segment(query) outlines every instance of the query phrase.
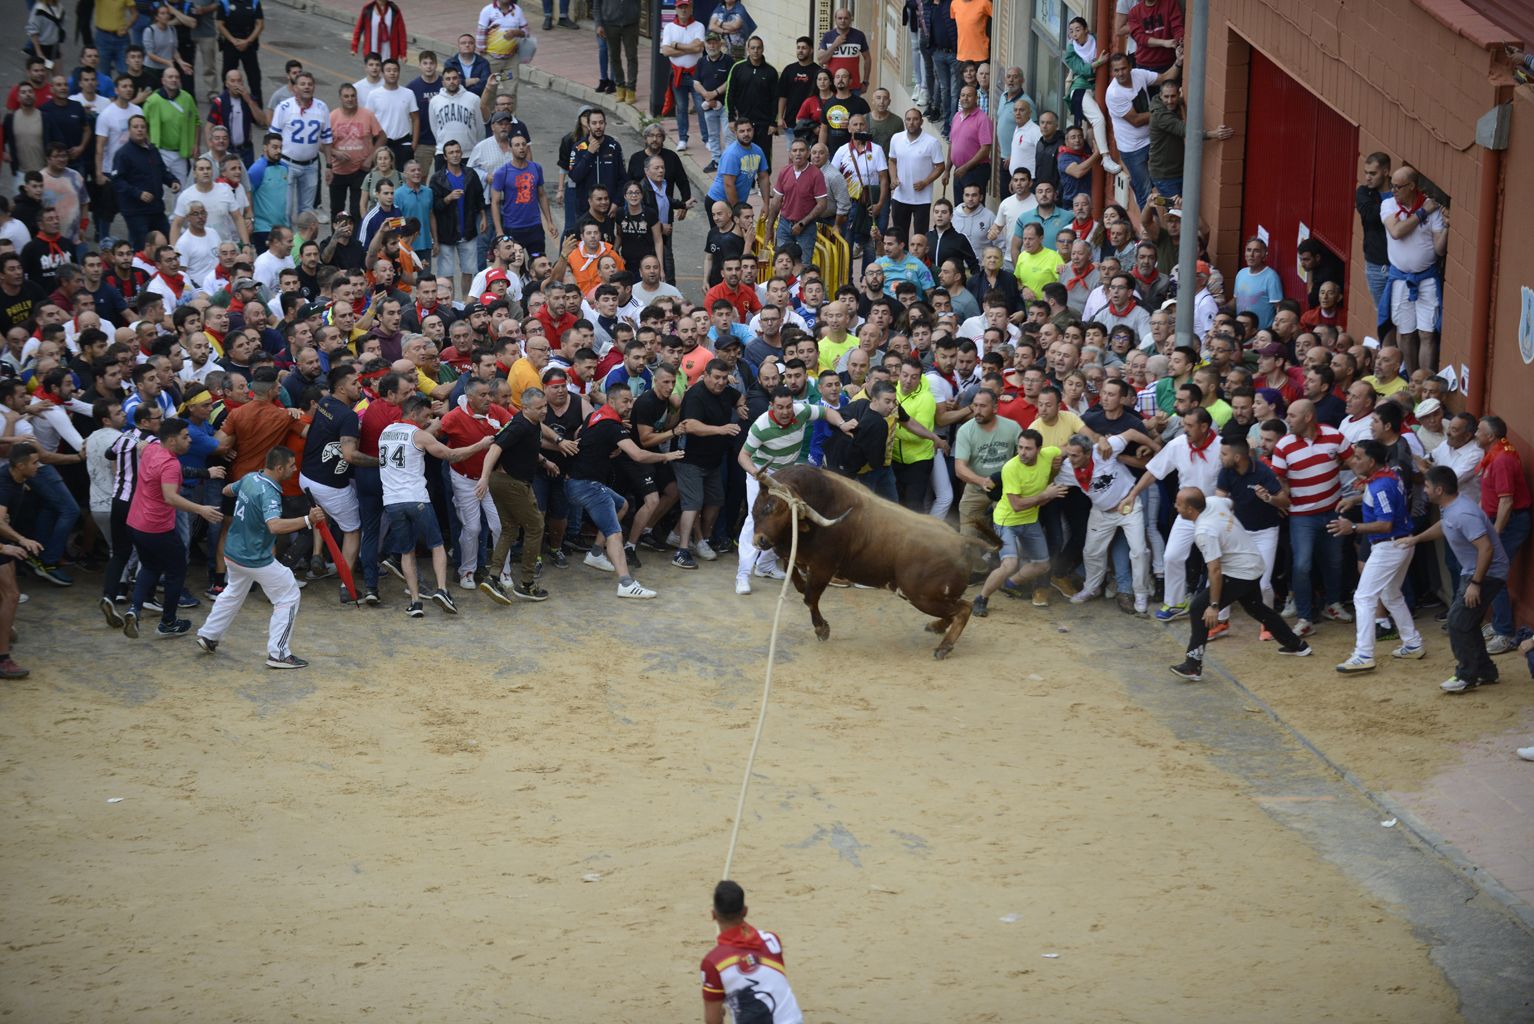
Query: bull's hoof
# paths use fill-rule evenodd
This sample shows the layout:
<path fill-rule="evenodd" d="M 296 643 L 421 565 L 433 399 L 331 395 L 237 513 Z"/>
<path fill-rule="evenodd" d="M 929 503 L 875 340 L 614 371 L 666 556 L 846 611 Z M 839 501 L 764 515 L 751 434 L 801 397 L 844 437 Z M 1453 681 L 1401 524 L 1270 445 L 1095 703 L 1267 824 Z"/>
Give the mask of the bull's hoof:
<path fill-rule="evenodd" d="M 934 652 L 933 656 L 935 660 L 944 660 L 948 656 L 952 649 L 951 646 L 939 646 Z"/>
<path fill-rule="evenodd" d="M 814 629 L 817 639 L 821 641 L 827 641 L 830 636 L 830 629 L 827 623 L 815 625 Z"/>
<path fill-rule="evenodd" d="M 927 632 L 938 633 L 945 632 L 948 624 L 940 620 L 935 620 L 928 623 L 924 628 Z"/>

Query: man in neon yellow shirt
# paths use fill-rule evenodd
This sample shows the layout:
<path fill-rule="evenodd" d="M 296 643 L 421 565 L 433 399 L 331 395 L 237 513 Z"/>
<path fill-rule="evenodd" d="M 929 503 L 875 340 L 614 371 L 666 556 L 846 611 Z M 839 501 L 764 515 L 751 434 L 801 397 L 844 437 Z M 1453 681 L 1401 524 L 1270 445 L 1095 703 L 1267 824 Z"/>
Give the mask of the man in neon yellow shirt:
<path fill-rule="evenodd" d="M 903 506 L 920 513 L 929 511 L 931 492 L 931 475 L 936 444 L 947 450 L 947 444 L 940 439 L 936 442 L 913 432 L 903 421 L 896 430 L 892 466 Z M 937 411 L 936 399 L 924 375 L 924 368 L 919 358 L 912 356 L 901 364 L 896 391 L 897 403 L 908 419 L 919 424 L 929 432 L 933 430 Z"/>
<path fill-rule="evenodd" d="M 1042 299 L 1044 285 L 1058 282 L 1058 271 L 1063 262 L 1057 251 L 1044 245 L 1043 226 L 1035 221 L 1024 225 L 1022 237 L 1022 247 L 1015 259 L 1014 275 L 1020 285 L 1031 292 L 1030 299 Z"/>
<path fill-rule="evenodd" d="M 826 335 L 818 342 L 818 371 L 836 370 L 838 361 L 860 343 L 858 337 L 847 332 L 848 312 L 845 306 L 839 301 L 832 301 L 823 307 L 820 317 L 827 327 Z"/>
<path fill-rule="evenodd" d="M 1002 496 L 993 513 L 993 520 L 1001 540 L 1001 563 L 988 577 L 973 604 L 973 614 L 982 617 L 988 615 L 988 600 L 1007 580 L 1017 585 L 1045 575 L 1050 567 L 1048 542 L 1038 519 L 1039 507 L 1066 495 L 1068 488 L 1053 482 L 1063 462 L 1061 448 L 1043 446 L 1041 436 L 1036 430 L 1026 429 L 1021 432 L 1017 445 L 1018 454 L 1004 465 L 1001 472 Z M 1034 587 L 1033 604 L 1038 607 L 1048 605 L 1047 588 Z"/>

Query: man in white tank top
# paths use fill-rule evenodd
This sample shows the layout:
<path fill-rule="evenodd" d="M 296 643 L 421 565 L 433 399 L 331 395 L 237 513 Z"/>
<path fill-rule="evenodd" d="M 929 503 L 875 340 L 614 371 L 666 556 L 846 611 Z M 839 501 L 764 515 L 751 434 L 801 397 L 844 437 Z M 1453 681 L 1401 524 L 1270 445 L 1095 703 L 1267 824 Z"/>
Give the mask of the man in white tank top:
<path fill-rule="evenodd" d="M 379 435 L 379 461 L 386 529 L 385 553 L 399 555 L 410 598 L 406 611 L 411 618 L 425 615 L 420 597 L 415 553 L 418 543 L 430 547 L 437 589 L 428 596 L 446 612 L 456 614 L 457 608 L 447 590 L 447 553 L 429 497 L 425 474 L 426 453 L 453 464 L 483 451 L 494 439 L 488 436 L 468 447 L 449 449 L 424 428 L 431 417 L 431 402 L 418 394 L 408 397 L 401 407 L 402 419 L 386 427 Z"/>

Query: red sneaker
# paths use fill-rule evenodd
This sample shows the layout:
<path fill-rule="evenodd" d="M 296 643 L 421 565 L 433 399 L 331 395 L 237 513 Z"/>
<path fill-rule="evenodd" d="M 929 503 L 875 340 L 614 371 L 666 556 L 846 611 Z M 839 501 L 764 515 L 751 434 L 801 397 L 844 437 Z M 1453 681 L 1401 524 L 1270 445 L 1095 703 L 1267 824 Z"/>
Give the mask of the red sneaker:
<path fill-rule="evenodd" d="M 1208 631 L 1207 640 L 1212 641 L 1228 635 L 1230 627 L 1228 622 L 1218 622 L 1215 627 Z"/>
<path fill-rule="evenodd" d="M 10 656 L 0 657 L 0 679 L 21 679 L 29 676 L 29 670 L 18 665 Z"/>

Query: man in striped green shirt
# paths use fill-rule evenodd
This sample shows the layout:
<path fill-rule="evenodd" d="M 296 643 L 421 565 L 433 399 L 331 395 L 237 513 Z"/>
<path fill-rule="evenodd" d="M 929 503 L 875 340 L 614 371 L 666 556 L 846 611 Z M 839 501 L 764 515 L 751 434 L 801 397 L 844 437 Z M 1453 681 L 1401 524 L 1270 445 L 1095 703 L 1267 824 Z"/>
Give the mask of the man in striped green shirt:
<path fill-rule="evenodd" d="M 754 547 L 754 523 L 751 512 L 758 494 L 760 475 L 772 469 L 790 466 L 807 461 L 811 424 L 822 417 L 833 426 L 849 434 L 856 429 L 856 422 L 844 419 L 836 410 L 819 405 L 796 403 L 788 388 L 780 386 L 773 391 L 770 406 L 751 426 L 738 458 L 746 473 L 746 517 L 738 541 L 739 553 L 736 594 L 751 594 L 750 578 L 753 573 L 759 577 L 782 580 L 785 573 L 777 566 L 777 554 L 771 550 L 759 551 Z"/>

